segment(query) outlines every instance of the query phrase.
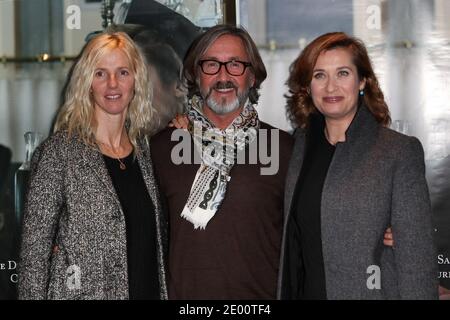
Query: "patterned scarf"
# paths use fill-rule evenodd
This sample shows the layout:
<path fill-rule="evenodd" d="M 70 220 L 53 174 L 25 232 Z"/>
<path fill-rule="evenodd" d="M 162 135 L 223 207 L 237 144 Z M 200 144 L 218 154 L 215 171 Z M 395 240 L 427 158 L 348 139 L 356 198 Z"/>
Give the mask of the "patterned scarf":
<path fill-rule="evenodd" d="M 225 196 L 227 185 L 231 178 L 230 173 L 236 161 L 238 152 L 242 150 L 256 138 L 259 127 L 259 121 L 257 112 L 251 103 L 248 101 L 239 116 L 235 118 L 228 128 L 224 130 L 215 127 L 202 113 L 202 99 L 195 95 L 189 102 L 190 108 L 188 112 L 188 117 L 190 121 L 189 130 L 194 141 L 194 144 L 201 157 L 201 165 L 197 172 L 193 183 L 185 206 L 181 214 L 181 216 L 189 221 L 194 225 L 194 229 L 205 229 L 208 223 L 217 211 Z"/>

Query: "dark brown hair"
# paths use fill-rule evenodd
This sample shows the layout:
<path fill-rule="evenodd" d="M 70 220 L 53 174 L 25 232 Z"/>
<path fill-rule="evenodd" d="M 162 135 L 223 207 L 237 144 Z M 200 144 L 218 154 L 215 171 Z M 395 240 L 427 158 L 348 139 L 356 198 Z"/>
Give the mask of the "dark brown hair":
<path fill-rule="evenodd" d="M 290 66 L 290 74 L 286 83 L 289 89 L 289 93 L 285 96 L 287 99 L 287 111 L 289 119 L 298 127 L 305 128 L 308 124 L 309 120 L 309 116 L 317 111 L 310 94 L 310 86 L 315 65 L 319 56 L 322 52 L 338 48 L 345 48 L 352 56 L 353 62 L 357 69 L 359 80 L 366 79 L 363 99 L 366 106 L 380 124 L 387 126 L 390 124 L 391 120 L 388 108 L 376 77 L 373 70 L 372 65 L 365 46 L 362 41 L 358 39 L 341 32 L 323 34 L 317 38 L 307 46 Z"/>
<path fill-rule="evenodd" d="M 199 94 L 199 89 L 197 84 L 197 80 L 199 68 L 199 61 L 207 50 L 218 38 L 224 35 L 230 35 L 235 36 L 241 39 L 243 43 L 251 64 L 250 70 L 252 71 L 255 77 L 255 82 L 249 93 L 249 98 L 252 103 L 257 103 L 259 96 L 258 91 L 262 82 L 264 81 L 267 75 L 265 67 L 261 57 L 255 44 L 246 30 L 241 27 L 238 27 L 230 25 L 218 25 L 211 28 L 196 38 L 190 47 L 184 60 L 183 74 L 186 80 L 188 89 L 188 96 L 191 97 L 196 94 Z"/>

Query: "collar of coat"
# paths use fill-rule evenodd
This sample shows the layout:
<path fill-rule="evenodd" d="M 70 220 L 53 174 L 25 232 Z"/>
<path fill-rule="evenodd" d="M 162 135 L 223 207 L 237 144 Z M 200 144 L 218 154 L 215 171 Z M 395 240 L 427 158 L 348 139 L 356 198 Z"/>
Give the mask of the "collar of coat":
<path fill-rule="evenodd" d="M 56 134 L 66 141 L 67 145 L 70 146 L 71 154 L 73 156 L 77 154 L 78 164 L 90 168 L 99 181 L 101 181 L 108 192 L 112 194 L 117 205 L 121 207 L 120 202 L 106 166 L 101 152 L 94 147 L 86 144 L 81 140 L 77 134 L 73 134 L 69 137 L 67 131 L 61 131 Z M 146 138 L 140 138 L 138 142 L 139 151 L 136 154 L 136 159 L 140 168 L 143 178 L 149 192 L 151 198 L 158 211 L 157 191 L 153 182 L 154 180 L 153 173 L 151 167 L 152 164 L 149 162 L 150 154 L 148 143 Z"/>

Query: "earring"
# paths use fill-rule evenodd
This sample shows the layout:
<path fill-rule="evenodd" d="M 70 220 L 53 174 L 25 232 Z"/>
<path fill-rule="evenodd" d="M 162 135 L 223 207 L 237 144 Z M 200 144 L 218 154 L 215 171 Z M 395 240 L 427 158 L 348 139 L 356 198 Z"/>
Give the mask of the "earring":
<path fill-rule="evenodd" d="M 360 90 L 359 93 L 360 96 L 364 96 L 365 92 L 364 94 L 364 90 Z"/>

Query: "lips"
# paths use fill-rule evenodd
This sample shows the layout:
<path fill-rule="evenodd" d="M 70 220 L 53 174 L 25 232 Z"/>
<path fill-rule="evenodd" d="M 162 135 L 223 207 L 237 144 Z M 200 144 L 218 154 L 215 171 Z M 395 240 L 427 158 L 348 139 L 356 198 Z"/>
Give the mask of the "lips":
<path fill-rule="evenodd" d="M 111 100 L 116 100 L 120 99 L 122 95 L 120 94 L 110 94 L 103 96 L 106 98 L 104 99 Z"/>
<path fill-rule="evenodd" d="M 218 92 L 221 93 L 229 93 L 236 90 L 236 86 L 230 81 L 219 81 L 214 85 L 213 89 Z"/>
<path fill-rule="evenodd" d="M 329 103 L 337 103 L 342 101 L 343 99 L 344 101 L 344 97 L 340 96 L 331 96 L 329 97 L 324 97 L 323 100 L 324 102 Z"/>
<path fill-rule="evenodd" d="M 227 93 L 231 92 L 235 90 L 234 87 L 232 88 L 227 88 L 221 89 L 215 88 L 214 90 L 220 93 Z"/>

